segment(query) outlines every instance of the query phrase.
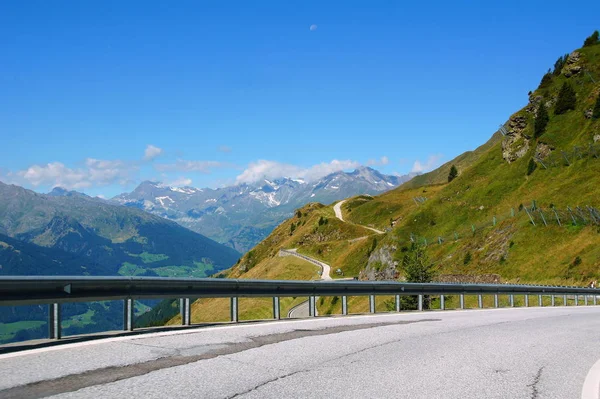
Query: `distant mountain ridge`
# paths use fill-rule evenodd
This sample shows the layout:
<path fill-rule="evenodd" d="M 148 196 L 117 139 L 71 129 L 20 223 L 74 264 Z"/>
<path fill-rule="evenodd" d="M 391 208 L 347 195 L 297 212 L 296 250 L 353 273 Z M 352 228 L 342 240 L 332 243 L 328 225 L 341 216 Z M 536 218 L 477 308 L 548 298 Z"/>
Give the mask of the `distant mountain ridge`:
<path fill-rule="evenodd" d="M 8 185 L 0 182 L 0 234 L 11 239 L 24 243 L 22 249 L 17 248 L 14 241 L 10 244 L 5 241 L 0 246 L 0 274 L 36 275 L 43 274 L 110 275 L 153 275 L 172 276 L 176 275 L 202 277 L 231 266 L 240 256 L 236 251 L 172 222 L 140 210 L 116 205 L 98 198 L 92 198 L 84 194 L 56 189 L 49 195 L 39 194 L 15 185 Z M 46 261 L 39 263 L 27 260 L 37 259 Z"/>
<path fill-rule="evenodd" d="M 251 185 L 245 183 L 217 189 L 185 187 L 172 187 L 156 182 L 146 181 L 142 183 L 131 193 L 124 193 L 111 199 L 112 202 L 131 207 L 135 207 L 174 221 L 190 229 L 227 245 L 241 252 L 246 252 L 268 235 L 274 227 L 290 216 L 294 210 L 310 202 L 330 203 L 348 197 L 361 194 L 377 194 L 396 187 L 410 179 L 414 175 L 395 176 L 385 175 L 369 167 L 361 167 L 352 172 L 339 171 L 312 182 L 297 178 L 264 179 Z"/>

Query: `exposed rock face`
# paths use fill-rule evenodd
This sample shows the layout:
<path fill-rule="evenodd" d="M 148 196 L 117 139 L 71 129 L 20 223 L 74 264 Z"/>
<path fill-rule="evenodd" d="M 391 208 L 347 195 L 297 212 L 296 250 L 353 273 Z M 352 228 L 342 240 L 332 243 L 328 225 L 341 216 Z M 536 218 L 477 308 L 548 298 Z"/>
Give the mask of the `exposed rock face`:
<path fill-rule="evenodd" d="M 591 108 L 589 109 L 588 109 L 584 111 L 584 115 L 586 119 L 591 119 L 593 115 L 593 109 Z"/>
<path fill-rule="evenodd" d="M 582 67 L 579 62 L 581 56 L 579 52 L 575 51 L 575 52 L 571 53 L 568 58 L 565 67 L 563 68 L 563 72 L 564 76 L 568 78 L 577 74 L 581 72 L 583 68 Z"/>
<path fill-rule="evenodd" d="M 530 148 L 529 139 L 523 132 L 527 125 L 527 121 L 525 117 L 521 116 L 513 116 L 509 121 L 509 126 L 508 133 L 502 143 L 502 147 L 503 159 L 510 163 L 524 156 Z"/>
<path fill-rule="evenodd" d="M 398 278 L 399 274 L 396 269 L 397 263 L 393 258 L 393 253 L 398 249 L 394 246 L 386 245 L 377 249 L 371 253 L 366 268 L 360 272 L 359 279 L 362 280 L 394 280 Z"/>
<path fill-rule="evenodd" d="M 545 143 L 539 142 L 537 146 L 535 151 L 535 155 L 537 158 L 544 159 L 551 154 L 551 153 L 555 148 Z"/>
<path fill-rule="evenodd" d="M 596 134 L 598 135 L 594 135 L 593 139 L 594 143 L 599 142 L 600 140 L 600 134 Z"/>
<path fill-rule="evenodd" d="M 539 95 L 535 96 L 534 95 L 530 95 L 529 99 L 529 103 L 525 109 L 526 112 L 536 114 L 538 109 L 539 109 L 539 105 L 543 99 L 543 96 Z"/>

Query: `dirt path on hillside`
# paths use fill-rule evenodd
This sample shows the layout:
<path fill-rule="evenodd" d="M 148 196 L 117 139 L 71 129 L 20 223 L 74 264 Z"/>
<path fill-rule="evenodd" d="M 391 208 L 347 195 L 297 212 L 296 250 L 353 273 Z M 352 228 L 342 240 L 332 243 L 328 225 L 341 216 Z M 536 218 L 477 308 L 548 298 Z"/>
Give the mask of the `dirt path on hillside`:
<path fill-rule="evenodd" d="M 341 207 L 346 200 L 343 200 L 335 204 L 333 208 L 335 213 L 336 217 L 343 222 L 349 223 L 351 222 L 346 222 L 343 218 L 342 210 Z M 370 230 L 373 231 L 378 234 L 385 234 L 385 232 L 377 229 L 362 225 L 357 225 L 359 226 Z"/>

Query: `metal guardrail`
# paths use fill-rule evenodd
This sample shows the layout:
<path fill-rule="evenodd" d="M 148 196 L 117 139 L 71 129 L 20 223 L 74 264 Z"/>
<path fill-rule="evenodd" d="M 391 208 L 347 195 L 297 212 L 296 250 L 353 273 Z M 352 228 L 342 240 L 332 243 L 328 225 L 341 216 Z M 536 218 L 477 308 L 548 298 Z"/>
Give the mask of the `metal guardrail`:
<path fill-rule="evenodd" d="M 231 299 L 231 321 L 238 321 L 238 297 L 273 297 L 273 318 L 280 319 L 279 297 L 309 297 L 310 315 L 315 316 L 316 296 L 342 296 L 342 314 L 348 315 L 347 296 L 370 296 L 370 311 L 375 313 L 375 295 L 396 295 L 396 311 L 400 311 L 400 296 L 418 296 L 419 310 L 423 310 L 423 295 L 440 295 L 440 308 L 444 310 L 444 295 L 460 295 L 460 305 L 464 309 L 464 295 L 479 295 L 479 307 L 483 307 L 482 295 L 494 295 L 496 308 L 498 304 L 498 295 L 509 295 L 511 307 L 514 303 L 514 295 L 525 295 L 527 307 L 529 295 L 537 295 L 541 306 L 543 296 L 551 296 L 553 305 L 555 296 L 563 295 L 565 304 L 567 295 L 575 297 L 576 305 L 581 295 L 587 305 L 590 295 L 595 305 L 600 291 L 596 288 L 502 284 L 420 283 L 409 283 L 378 281 L 304 281 L 280 280 L 212 279 L 137 277 L 30 277 L 12 276 L 0 278 L 0 305 L 50 304 L 49 333 L 50 338 L 61 338 L 61 303 L 109 300 L 124 300 L 124 330 L 134 330 L 133 300 L 139 299 L 181 298 L 182 324 L 191 325 L 190 298 L 227 297 Z"/>

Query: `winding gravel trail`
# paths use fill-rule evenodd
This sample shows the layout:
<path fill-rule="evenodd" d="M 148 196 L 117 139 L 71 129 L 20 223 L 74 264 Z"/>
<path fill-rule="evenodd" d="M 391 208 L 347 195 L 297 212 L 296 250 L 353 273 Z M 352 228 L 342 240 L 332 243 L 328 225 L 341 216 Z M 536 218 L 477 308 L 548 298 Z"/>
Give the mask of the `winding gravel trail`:
<path fill-rule="evenodd" d="M 334 209 L 335 215 L 337 218 L 343 222 L 349 223 L 351 223 L 344 220 L 342 212 L 341 207 L 347 200 L 342 200 L 334 205 Z M 377 229 L 362 225 L 357 225 L 359 226 L 370 230 L 378 234 L 385 234 L 385 232 Z"/>

